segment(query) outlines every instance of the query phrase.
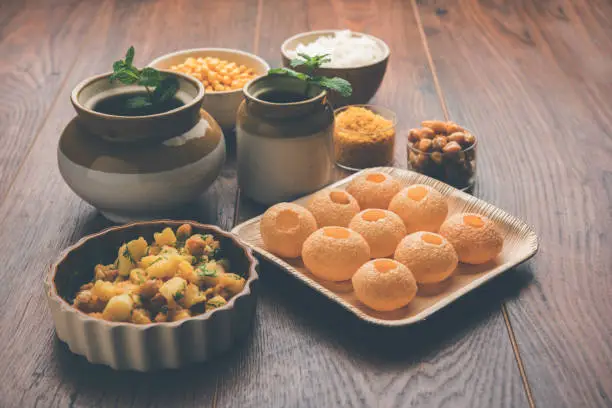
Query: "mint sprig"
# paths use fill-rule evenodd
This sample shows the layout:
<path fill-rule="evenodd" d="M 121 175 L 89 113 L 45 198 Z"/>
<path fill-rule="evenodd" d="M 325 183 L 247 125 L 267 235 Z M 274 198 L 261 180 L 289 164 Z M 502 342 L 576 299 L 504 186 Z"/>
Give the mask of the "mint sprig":
<path fill-rule="evenodd" d="M 338 92 L 344 97 L 349 97 L 352 93 L 352 87 L 349 81 L 338 77 L 314 76 L 313 72 L 323 64 L 331 61 L 328 54 L 310 56 L 306 54 L 299 53 L 297 58 L 291 60 L 290 65 L 294 68 L 303 66 L 306 73 L 298 72 L 289 68 L 276 68 L 268 70 L 268 74 L 275 75 L 283 75 L 297 78 L 306 82 L 308 86 L 314 84 L 322 88 Z"/>
<path fill-rule="evenodd" d="M 127 85 L 136 84 L 144 86 L 147 93 L 146 96 L 136 96 L 129 98 L 126 102 L 127 109 L 139 109 L 159 105 L 173 98 L 179 88 L 179 83 L 177 77 L 165 75 L 153 68 L 146 67 L 141 70 L 133 66 L 133 61 L 135 54 L 134 46 L 131 46 L 126 53 L 124 60 L 118 60 L 113 63 L 113 73 L 110 77 L 111 82 L 117 81 Z"/>

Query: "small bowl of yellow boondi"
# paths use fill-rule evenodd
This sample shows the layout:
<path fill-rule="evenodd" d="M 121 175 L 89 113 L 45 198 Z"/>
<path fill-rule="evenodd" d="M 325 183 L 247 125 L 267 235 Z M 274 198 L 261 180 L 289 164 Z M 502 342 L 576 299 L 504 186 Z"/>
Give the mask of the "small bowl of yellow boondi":
<path fill-rule="evenodd" d="M 413 300 L 417 292 L 417 284 L 413 275 L 407 267 L 396 261 L 389 259 L 382 258 L 373 260 L 368 262 L 359 268 L 352 278 L 352 283 L 356 297 L 364 304 L 372 309 L 379 311 L 390 311 L 398 309 L 407 305 Z"/>
<path fill-rule="evenodd" d="M 358 268 L 370 259 L 370 248 L 366 241 L 360 234 L 347 228 L 334 226 L 319 229 L 308 237 L 304 243 L 302 251 L 302 260 L 312 274 L 319 278 L 335 282 L 344 281 L 350 279 Z"/>
<path fill-rule="evenodd" d="M 296 204 L 290 203 L 279 203 L 269 208 L 264 214 L 261 219 L 260 226 L 260 233 L 266 249 L 279 256 L 287 258 L 296 258 L 300 256 L 304 242 L 317 228 L 317 224 L 313 215 L 305 208 Z"/>
<path fill-rule="evenodd" d="M 149 66 L 154 68 L 172 70 L 190 75 L 201 81 L 205 88 L 205 93 L 202 108 L 208 112 L 219 124 L 223 129 L 230 129 L 234 127 L 238 108 L 243 99 L 243 87 L 252 80 L 267 73 L 270 67 L 263 59 L 253 54 L 238 50 L 223 48 L 202 48 L 183 50 L 163 55 L 151 62 Z"/>
<path fill-rule="evenodd" d="M 335 116 L 334 145 L 336 162 L 338 166 L 350 170 L 358 170 L 366 168 L 390 165 L 393 161 L 396 130 L 395 129 L 397 120 L 395 113 L 386 108 L 370 105 L 351 105 L 335 110 Z"/>
<path fill-rule="evenodd" d="M 483 264 L 497 257 L 502 250 L 503 246 L 503 237 L 492 220 L 482 215 L 471 213 L 460 213 L 448 218 L 442 225 L 439 232 L 443 236 L 452 244 L 458 255 L 460 262 L 471 264 Z"/>
<path fill-rule="evenodd" d="M 458 263 L 458 257 L 453 247 L 445 238 L 438 234 L 429 232 L 416 232 L 405 237 L 398 245 L 394 256 L 395 260 L 409 268 L 414 275 L 417 282 L 425 284 L 441 282 L 448 278 L 456 268 Z"/>
<path fill-rule="evenodd" d="M 416 184 L 407 187 L 400 191 L 391 201 L 388 209 L 400 216 L 404 222 L 408 234 L 419 231 L 424 231 L 437 232 L 440 226 L 444 221 L 448 213 L 448 206 L 446 198 L 440 193 L 432 187 L 422 184 Z"/>
<path fill-rule="evenodd" d="M 344 190 L 338 189 L 327 189 L 315 194 L 308 204 L 308 208 L 315 218 L 319 227 L 332 226 L 338 226 L 347 227 L 352 218 L 360 211 L 359 205 L 354 197 Z"/>
<path fill-rule="evenodd" d="M 370 246 L 372 258 L 380 258 L 390 256 L 393 254 L 398 244 L 406 234 L 405 227 L 401 218 L 397 215 L 390 211 L 381 209 L 368 209 L 361 212 L 354 217 L 349 224 L 349 228 L 357 232 L 363 236 Z"/>
<path fill-rule="evenodd" d="M 390 175 L 383 172 L 373 171 L 367 171 L 352 179 L 346 189 L 359 203 L 361 210 L 372 208 L 376 208 L 387 209 L 391 200 L 401 189 L 401 185 L 399 181 L 395 179 Z"/>

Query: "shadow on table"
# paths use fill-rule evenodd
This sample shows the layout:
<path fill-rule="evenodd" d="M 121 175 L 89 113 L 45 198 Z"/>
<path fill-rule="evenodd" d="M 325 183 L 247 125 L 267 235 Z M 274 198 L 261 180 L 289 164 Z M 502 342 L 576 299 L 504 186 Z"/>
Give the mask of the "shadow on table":
<path fill-rule="evenodd" d="M 262 266 L 260 275 L 262 283 L 261 303 L 273 302 L 289 314 L 289 318 L 305 326 L 311 331 L 318 331 L 323 334 L 322 338 L 337 343 L 351 354 L 382 363 L 386 362 L 407 363 L 420 361 L 448 345 L 454 343 L 479 326 L 484 325 L 495 316 L 501 315 L 501 302 L 518 297 L 520 293 L 533 279 L 533 274 L 528 263 L 519 266 L 482 286 L 421 322 L 407 327 L 383 327 L 364 322 L 340 306 L 286 274 L 276 266 L 266 261 L 262 261 Z"/>
<path fill-rule="evenodd" d="M 485 325 L 494 317 L 499 315 L 501 302 L 518 296 L 533 278 L 529 264 L 522 265 L 481 287 L 422 322 L 409 327 L 379 327 L 363 322 L 347 311 L 285 273 L 276 266 L 264 261 L 261 270 L 260 308 L 253 333 L 229 352 L 208 362 L 189 366 L 180 370 L 167 370 L 150 373 L 116 371 L 104 366 L 90 364 L 82 357 L 74 355 L 56 338 L 54 352 L 62 380 L 75 389 L 76 396 L 86 402 L 94 400 L 103 401 L 112 396 L 113 401 L 127 400 L 130 404 L 189 405 L 195 402 L 206 403 L 214 399 L 218 388 L 225 390 L 233 384 L 250 385 L 249 370 L 262 370 L 261 345 L 256 344 L 271 322 L 266 320 L 281 313 L 284 319 L 299 327 L 299 332 L 320 343 L 321 347 L 342 348 L 354 359 L 370 365 L 393 368 L 408 367 L 429 359 L 450 345 L 459 341 L 477 327 Z M 283 337 L 274 340 L 282 344 Z M 243 378 L 231 378 L 238 375 Z"/>

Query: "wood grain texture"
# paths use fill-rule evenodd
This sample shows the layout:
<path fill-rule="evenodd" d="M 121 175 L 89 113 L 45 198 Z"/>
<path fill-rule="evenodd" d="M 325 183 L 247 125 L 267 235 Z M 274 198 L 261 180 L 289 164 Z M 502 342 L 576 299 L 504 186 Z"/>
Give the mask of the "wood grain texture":
<path fill-rule="evenodd" d="M 72 355 L 56 338 L 41 283 L 49 265 L 63 248 L 90 232 L 97 231 L 108 224 L 96 211 L 73 194 L 64 183 L 58 171 L 55 151 L 61 130 L 75 114 L 68 100 L 72 87 L 84 78 L 104 71 L 133 44 L 137 51 L 135 63 L 143 65 L 160 54 L 178 49 L 214 45 L 248 49 L 252 46 L 255 11 L 250 1 L 228 3 L 222 0 L 203 3 L 195 0 L 165 1 L 106 1 L 102 2 L 94 20 L 87 22 L 84 51 L 76 63 L 42 129 L 35 145 L 25 161 L 12 189 L 0 208 L 0 257 L 3 267 L 0 271 L 0 302 L 3 312 L 0 317 L 0 407 L 44 407 L 173 406 L 190 407 L 212 405 L 216 388 L 215 362 L 181 370 L 148 375 L 132 373 L 117 373 L 108 368 L 90 365 L 83 358 Z M 234 158 L 230 158 L 220 177 L 200 200 L 176 215 L 181 218 L 189 218 L 230 228 L 233 221 L 236 191 Z"/>
<path fill-rule="evenodd" d="M 612 59 L 612 3 L 604 1 L 481 1 L 430 0 L 421 2 L 420 13 L 451 117 L 480 135 L 478 195 L 516 214 L 535 226 L 541 239 L 541 252 L 530 266 L 535 280 L 519 297 L 508 301 L 509 315 L 536 405 L 560 407 L 603 407 L 612 405 L 612 329 L 610 292 L 612 288 L 611 224 L 612 172 Z"/>
<path fill-rule="evenodd" d="M 0 5 L 0 86 L 0 158 L 0 202 L 3 200 L 52 105 L 59 90 L 79 55 L 83 36 L 100 5 L 98 2 L 81 2 L 77 0 L 57 1 L 53 3 L 42 0 L 25 1 L 13 0 L 5 0 Z"/>
<path fill-rule="evenodd" d="M 398 329 L 379 328 L 366 324 L 269 263 L 264 262 L 261 273 L 262 287 L 254 336 L 244 348 L 236 351 L 223 361 L 217 405 L 254 407 L 339 406 L 372 407 L 408 406 L 437 407 L 515 407 L 528 406 L 499 307 L 500 299 L 516 296 L 529 278 L 522 268 L 506 277 L 502 277 L 422 324 L 412 328 Z M 408 129 L 426 118 L 441 117 L 442 113 L 409 2 L 391 1 L 311 1 L 300 3 L 263 1 L 260 46 L 260 54 L 272 62 L 280 63 L 279 48 L 284 39 L 298 32 L 338 27 L 368 32 L 385 40 L 392 50 L 389 67 L 381 88 L 372 103 L 384 105 L 396 111 L 399 117 L 396 165 L 404 167 L 406 163 L 405 136 Z M 240 203 L 239 220 L 245 220 L 266 210 L 243 198 Z"/>

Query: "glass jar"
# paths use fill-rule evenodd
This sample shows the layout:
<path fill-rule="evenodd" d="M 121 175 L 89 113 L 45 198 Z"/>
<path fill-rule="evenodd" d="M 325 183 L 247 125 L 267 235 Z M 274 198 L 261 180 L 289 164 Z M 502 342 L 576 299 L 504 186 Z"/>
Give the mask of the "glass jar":
<path fill-rule="evenodd" d="M 408 155 L 408 168 L 419 173 L 423 174 L 441 181 L 463 191 L 470 191 L 473 187 L 475 181 L 476 171 L 476 154 L 478 141 L 475 137 L 473 144 L 468 145 L 460 144 L 461 149 L 454 151 L 424 151 L 419 148 L 419 142 L 413 143 L 408 143 L 407 151 Z"/>
<path fill-rule="evenodd" d="M 241 190 L 245 195 L 257 202 L 268 205 L 293 199 L 320 189 L 330 182 L 333 168 L 333 126 L 334 120 L 333 109 L 327 101 L 327 93 L 321 88 L 294 78 L 283 76 L 269 75 L 256 79 L 244 88 L 245 99 L 238 109 L 236 132 L 237 137 L 238 179 Z"/>
<path fill-rule="evenodd" d="M 366 109 L 387 120 L 391 125 L 380 129 L 367 129 L 358 122 L 350 123 L 343 127 L 337 120 L 334 131 L 334 148 L 336 164 L 344 169 L 355 171 L 366 168 L 391 165 L 393 161 L 397 119 L 395 113 L 386 108 L 372 105 L 353 105 L 340 108 L 335 111 L 336 118 L 351 108 L 361 108 Z"/>

